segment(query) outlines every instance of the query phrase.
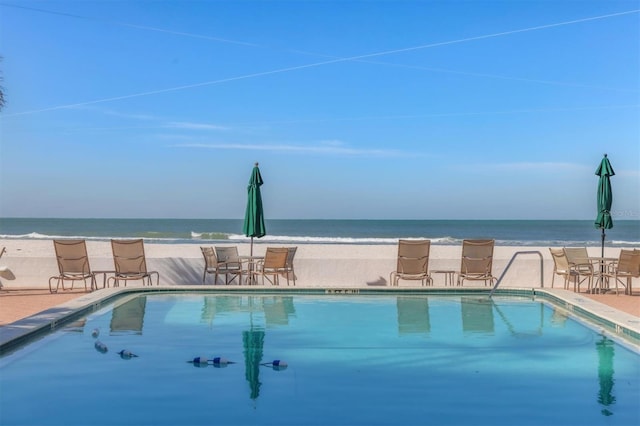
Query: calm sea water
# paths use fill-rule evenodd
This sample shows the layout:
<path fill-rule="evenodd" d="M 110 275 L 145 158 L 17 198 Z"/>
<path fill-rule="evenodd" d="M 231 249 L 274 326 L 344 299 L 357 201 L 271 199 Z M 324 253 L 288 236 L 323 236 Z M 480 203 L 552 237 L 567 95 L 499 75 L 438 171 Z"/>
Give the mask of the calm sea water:
<path fill-rule="evenodd" d="M 267 234 L 261 242 L 305 244 L 310 243 L 393 244 L 400 238 L 430 238 L 434 244 L 457 244 L 466 238 L 494 238 L 499 245 L 526 246 L 599 246 L 601 242 L 601 231 L 595 228 L 591 220 L 361 220 L 266 220 Z M 111 238 L 139 238 L 158 243 L 174 243 L 245 242 L 249 240 L 242 232 L 242 220 L 238 219 L 55 219 L 33 218 L 0 218 L 0 239 L 43 239 L 76 237 L 97 240 L 107 240 Z M 614 228 L 606 231 L 606 245 L 614 247 L 640 246 L 640 221 L 634 220 L 614 221 Z"/>

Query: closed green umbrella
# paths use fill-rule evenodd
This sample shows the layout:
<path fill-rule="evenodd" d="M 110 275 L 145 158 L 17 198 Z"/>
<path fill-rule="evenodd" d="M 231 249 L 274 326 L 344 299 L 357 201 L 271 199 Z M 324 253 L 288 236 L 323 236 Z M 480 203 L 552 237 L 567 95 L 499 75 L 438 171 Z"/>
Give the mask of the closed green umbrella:
<path fill-rule="evenodd" d="M 599 178 L 597 194 L 597 205 L 598 213 L 595 222 L 595 227 L 602 230 L 601 239 L 602 242 L 601 257 L 605 257 L 604 256 L 605 229 L 610 229 L 613 227 L 613 223 L 610 210 L 611 210 L 612 202 L 613 199 L 610 179 L 615 173 L 607 157 L 606 153 L 595 173 Z"/>
<path fill-rule="evenodd" d="M 266 235 L 266 230 L 264 220 L 262 201 L 260 187 L 263 183 L 263 181 L 258 167 L 258 163 L 256 162 L 249 181 L 248 190 L 248 198 L 243 229 L 245 236 L 251 237 L 250 255 L 253 256 L 253 237 L 259 238 Z"/>

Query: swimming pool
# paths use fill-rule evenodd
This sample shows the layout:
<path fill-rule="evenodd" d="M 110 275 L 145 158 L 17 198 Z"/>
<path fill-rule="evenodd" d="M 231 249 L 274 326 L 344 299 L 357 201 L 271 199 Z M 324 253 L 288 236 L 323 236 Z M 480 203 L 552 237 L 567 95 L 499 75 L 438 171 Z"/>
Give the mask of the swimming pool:
<path fill-rule="evenodd" d="M 480 295 L 362 295 L 336 296 L 297 294 L 280 295 L 247 293 L 151 294 L 129 295 L 0 359 L 0 422 L 4 424 L 49 425 L 150 424 L 159 425 L 242 424 L 281 425 L 374 424 L 627 425 L 640 423 L 640 355 L 573 319 L 567 313 L 532 298 L 490 298 Z M 193 364 L 195 357 L 228 359 L 228 365 Z M 128 358 L 117 354 L 125 349 L 139 356 Z M 272 366 L 274 360 L 286 361 L 287 368 Z M 108 349 L 105 353 L 96 342 L 102 342 Z"/>

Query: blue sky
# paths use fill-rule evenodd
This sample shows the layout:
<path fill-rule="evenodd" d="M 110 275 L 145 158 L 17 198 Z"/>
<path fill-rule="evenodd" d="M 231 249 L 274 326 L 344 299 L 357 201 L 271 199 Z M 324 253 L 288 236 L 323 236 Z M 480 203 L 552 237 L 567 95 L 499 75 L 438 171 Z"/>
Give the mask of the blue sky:
<path fill-rule="evenodd" d="M 267 218 L 472 219 L 595 219 L 597 178 L 594 173 L 605 151 L 613 164 L 614 219 L 640 219 L 640 2 L 636 1 L 153 1 L 0 1 L 0 67 L 7 104 L 0 114 L 0 217 L 243 218 L 246 188 L 254 162 L 259 161 L 264 180 L 263 197 Z"/>

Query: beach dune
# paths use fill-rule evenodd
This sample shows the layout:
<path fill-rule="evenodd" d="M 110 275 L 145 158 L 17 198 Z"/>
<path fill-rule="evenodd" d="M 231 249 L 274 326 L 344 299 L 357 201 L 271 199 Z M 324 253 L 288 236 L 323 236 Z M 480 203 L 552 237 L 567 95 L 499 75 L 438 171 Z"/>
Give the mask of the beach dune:
<path fill-rule="evenodd" d="M 304 244 L 299 246 L 295 258 L 296 283 L 298 287 L 343 288 L 357 288 L 383 286 L 389 286 L 389 274 L 396 266 L 397 245 L 325 244 Z M 2 239 L 0 245 L 8 249 L 2 259 L 3 265 L 9 267 L 15 275 L 15 280 L 2 282 L 5 289 L 18 288 L 48 288 L 48 279 L 58 273 L 52 240 L 34 240 Z M 201 285 L 204 263 L 199 244 L 164 244 L 144 243 L 148 269 L 160 272 L 160 285 Z M 500 287 L 541 288 L 540 257 L 536 254 L 524 254 L 517 257 L 505 275 Z M 543 256 L 544 287 L 550 287 L 553 273 L 553 263 L 547 247 L 495 246 L 493 270 L 495 276 L 499 277 L 514 254 L 519 251 L 539 251 Z M 458 270 L 460 265 L 461 246 L 441 245 L 432 245 L 429 266 L 429 270 Z M 93 271 L 109 271 L 114 269 L 110 243 L 106 241 L 88 241 L 86 245 Z M 432 274 L 435 287 L 444 287 L 444 274 Z M 254 254 L 263 254 L 268 245 L 254 242 Z M 249 244 L 237 244 L 241 255 L 249 255 Z M 620 249 L 607 247 L 605 255 L 617 257 Z M 600 247 L 588 248 L 591 255 L 600 255 Z M 401 281 L 400 286 L 419 286 L 420 283 Z M 562 279 L 556 278 L 555 287 L 562 288 Z M 102 287 L 103 275 L 98 273 L 98 285 Z M 465 287 L 484 285 L 480 283 L 465 283 Z M 208 275 L 207 284 L 213 284 L 213 276 Z M 280 286 L 286 286 L 286 280 L 280 280 Z M 128 285 L 141 285 L 131 281 Z"/>

